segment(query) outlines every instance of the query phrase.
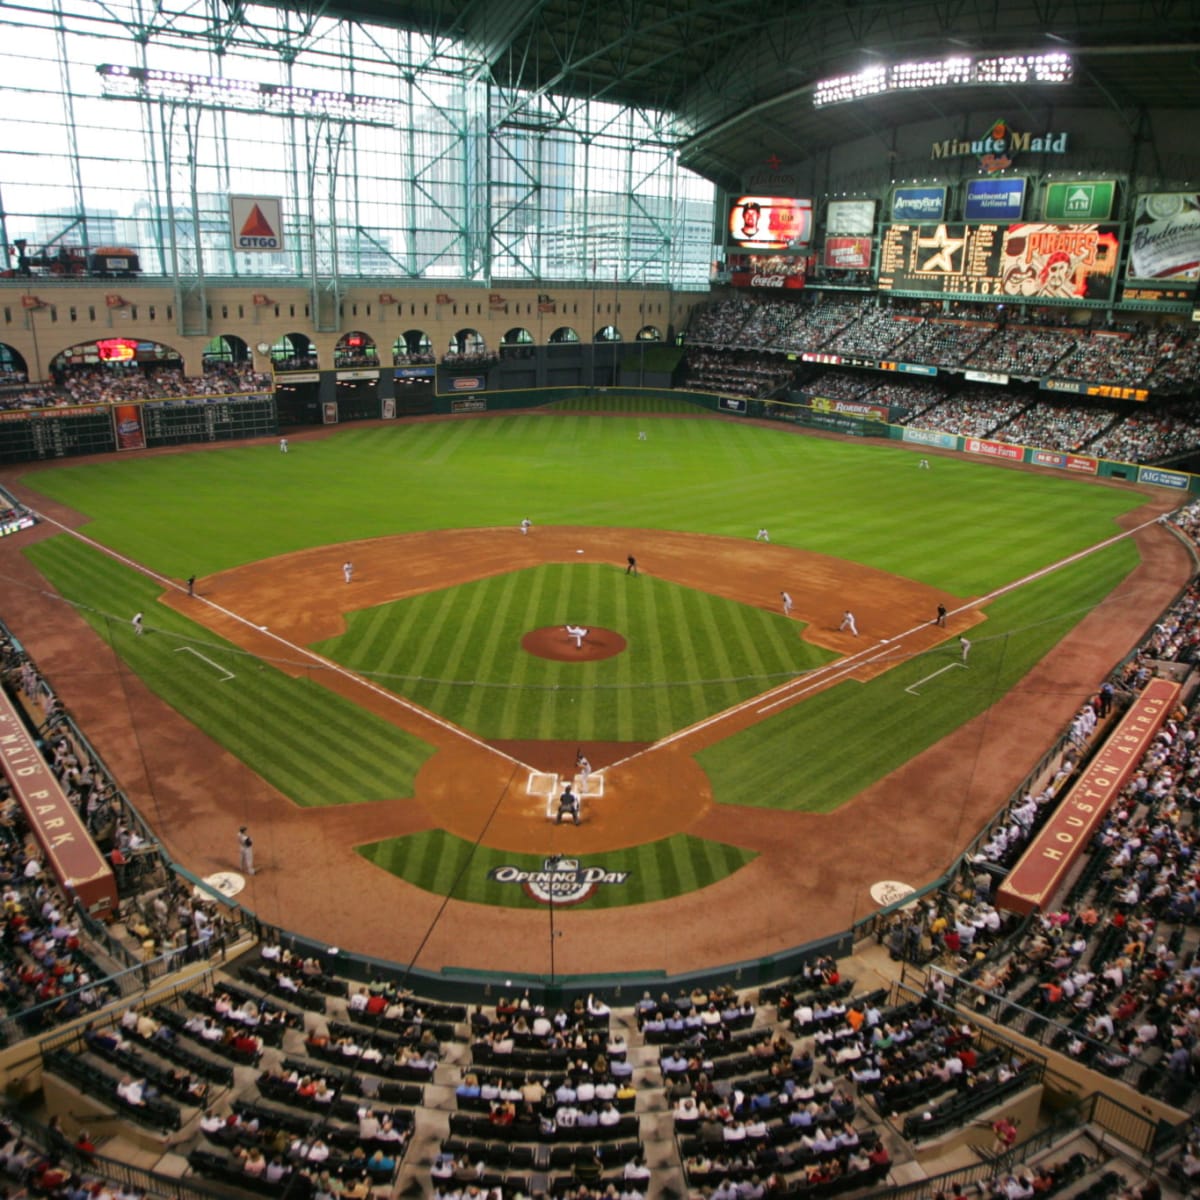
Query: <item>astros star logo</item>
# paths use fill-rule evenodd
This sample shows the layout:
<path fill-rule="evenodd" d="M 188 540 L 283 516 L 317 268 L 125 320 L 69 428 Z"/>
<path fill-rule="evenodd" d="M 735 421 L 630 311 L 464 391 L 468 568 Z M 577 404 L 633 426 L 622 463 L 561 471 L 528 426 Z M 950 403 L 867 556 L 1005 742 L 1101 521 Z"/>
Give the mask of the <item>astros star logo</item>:
<path fill-rule="evenodd" d="M 933 255 L 925 262 L 917 267 L 918 271 L 937 271 L 954 274 L 957 270 L 952 257 L 963 249 L 966 239 L 949 237 L 946 224 L 939 224 L 933 237 L 917 237 L 917 245 L 919 249 L 936 249 L 937 253 Z"/>
<path fill-rule="evenodd" d="M 782 160 L 775 154 L 773 152 L 765 161 L 772 172 L 778 172 L 782 164 Z"/>

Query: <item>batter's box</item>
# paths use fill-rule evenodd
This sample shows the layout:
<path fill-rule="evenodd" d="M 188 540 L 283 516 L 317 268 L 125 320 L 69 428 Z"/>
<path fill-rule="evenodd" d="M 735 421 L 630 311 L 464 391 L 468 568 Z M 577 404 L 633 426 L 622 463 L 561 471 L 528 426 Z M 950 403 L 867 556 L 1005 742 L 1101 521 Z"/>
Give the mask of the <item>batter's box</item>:
<path fill-rule="evenodd" d="M 543 796 L 547 797 L 557 794 L 559 777 L 556 773 L 546 773 L 530 771 L 527 783 L 527 794 L 535 796 Z"/>
<path fill-rule="evenodd" d="M 592 772 L 585 781 L 582 775 L 576 775 L 573 782 L 573 786 L 577 794 L 583 797 L 604 797 L 604 776 Z"/>

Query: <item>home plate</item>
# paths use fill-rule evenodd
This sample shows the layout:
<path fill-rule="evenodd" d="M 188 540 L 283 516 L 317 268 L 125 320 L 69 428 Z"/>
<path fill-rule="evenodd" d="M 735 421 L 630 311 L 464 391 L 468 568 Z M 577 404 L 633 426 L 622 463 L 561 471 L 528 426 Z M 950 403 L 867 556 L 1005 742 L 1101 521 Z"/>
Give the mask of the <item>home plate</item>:
<path fill-rule="evenodd" d="M 577 549 L 576 552 L 578 554 L 583 554 L 585 550 L 581 549 Z"/>

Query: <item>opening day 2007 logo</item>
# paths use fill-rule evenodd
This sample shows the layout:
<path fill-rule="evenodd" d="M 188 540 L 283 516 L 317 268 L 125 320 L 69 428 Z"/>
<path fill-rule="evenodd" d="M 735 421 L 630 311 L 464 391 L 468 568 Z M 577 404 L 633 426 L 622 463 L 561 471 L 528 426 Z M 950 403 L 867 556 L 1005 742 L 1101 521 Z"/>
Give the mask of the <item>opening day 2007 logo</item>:
<path fill-rule="evenodd" d="M 488 872 L 488 879 L 494 882 L 520 884 L 528 896 L 543 904 L 566 905 L 576 904 L 588 899 L 601 884 L 625 884 L 631 873 L 627 871 L 610 871 L 601 866 L 582 867 L 578 859 L 554 856 L 544 859 L 541 871 L 528 871 L 509 865 L 495 867 Z"/>

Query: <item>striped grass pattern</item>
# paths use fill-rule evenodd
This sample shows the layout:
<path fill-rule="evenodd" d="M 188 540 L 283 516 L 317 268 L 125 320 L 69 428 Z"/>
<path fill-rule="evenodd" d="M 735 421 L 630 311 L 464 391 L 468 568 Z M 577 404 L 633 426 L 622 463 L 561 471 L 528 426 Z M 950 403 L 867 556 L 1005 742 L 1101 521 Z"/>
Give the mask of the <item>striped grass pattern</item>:
<path fill-rule="evenodd" d="M 236 648 L 158 601 L 160 585 L 70 537 L 60 536 L 31 546 L 27 552 L 39 569 L 64 596 L 80 606 L 81 614 L 152 691 L 301 807 L 348 804 L 412 795 L 416 772 L 433 751 L 429 745 L 324 688 L 307 673 L 296 678 Z M 135 611 L 144 612 L 146 635 L 136 637 L 129 620 Z"/>
<path fill-rule="evenodd" d="M 350 614 L 346 632 L 315 647 L 323 654 L 486 738 L 654 740 L 760 692 L 831 659 L 834 655 L 800 640 L 801 622 L 643 575 L 629 578 L 621 567 L 604 564 L 549 564 L 403 600 Z M 525 652 L 519 642 L 528 630 L 569 623 L 615 630 L 627 639 L 626 651 L 605 660 L 578 663 L 551 661 Z"/>
<path fill-rule="evenodd" d="M 497 868 L 514 867 L 527 873 L 543 870 L 545 857 L 513 853 L 473 844 L 439 829 L 404 837 L 387 839 L 360 847 L 357 852 L 376 865 L 429 892 L 469 902 L 519 908 L 545 908 L 544 904 L 527 894 L 519 883 L 490 880 L 489 873 Z M 589 898 L 571 907 L 590 909 L 613 908 L 665 899 L 711 885 L 752 861 L 757 854 L 737 847 L 680 834 L 658 841 L 578 859 L 581 868 L 601 867 L 608 873 L 628 873 L 621 883 L 600 883 Z"/>

